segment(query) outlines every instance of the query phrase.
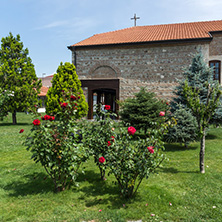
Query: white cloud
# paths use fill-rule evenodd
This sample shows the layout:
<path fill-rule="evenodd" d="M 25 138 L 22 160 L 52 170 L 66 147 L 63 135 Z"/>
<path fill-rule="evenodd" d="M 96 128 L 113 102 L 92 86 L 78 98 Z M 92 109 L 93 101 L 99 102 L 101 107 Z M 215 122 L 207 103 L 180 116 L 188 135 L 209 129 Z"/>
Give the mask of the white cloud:
<path fill-rule="evenodd" d="M 68 21 L 64 21 L 66 20 L 62 21 L 56 21 L 42 26 L 34 28 L 34 30 L 38 30 L 47 29 L 59 27 L 63 26 L 68 24 Z"/>

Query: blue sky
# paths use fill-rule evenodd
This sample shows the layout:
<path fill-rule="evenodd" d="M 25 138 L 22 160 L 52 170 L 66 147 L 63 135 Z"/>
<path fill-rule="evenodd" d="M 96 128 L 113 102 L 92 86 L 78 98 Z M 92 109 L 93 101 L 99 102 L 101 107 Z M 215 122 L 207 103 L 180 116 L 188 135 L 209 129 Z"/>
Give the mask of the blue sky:
<path fill-rule="evenodd" d="M 61 61 L 62 62 L 71 62 L 71 51 L 67 47 L 91 36 L 95 34 L 131 27 L 135 23 L 130 19 L 136 13 L 140 18 L 137 22 L 137 26 L 188 22 L 218 20 L 222 19 L 221 15 L 222 7 L 222 0 L 140 0 L 0 0 L 0 38 L 8 36 L 10 31 L 15 37 L 18 33 L 25 47 L 29 49 L 29 54 L 35 67 L 37 76 L 41 77 L 44 72 L 46 76 L 55 73 Z"/>

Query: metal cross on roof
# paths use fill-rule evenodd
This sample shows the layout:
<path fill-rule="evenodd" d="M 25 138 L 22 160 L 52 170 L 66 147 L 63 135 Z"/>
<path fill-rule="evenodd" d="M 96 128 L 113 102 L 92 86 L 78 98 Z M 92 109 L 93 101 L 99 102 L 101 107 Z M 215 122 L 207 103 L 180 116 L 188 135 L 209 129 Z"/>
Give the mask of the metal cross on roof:
<path fill-rule="evenodd" d="M 134 20 L 134 26 L 136 26 L 136 20 L 139 19 L 140 19 L 140 17 L 136 17 L 136 15 L 135 13 L 133 18 L 130 19 L 133 20 Z"/>

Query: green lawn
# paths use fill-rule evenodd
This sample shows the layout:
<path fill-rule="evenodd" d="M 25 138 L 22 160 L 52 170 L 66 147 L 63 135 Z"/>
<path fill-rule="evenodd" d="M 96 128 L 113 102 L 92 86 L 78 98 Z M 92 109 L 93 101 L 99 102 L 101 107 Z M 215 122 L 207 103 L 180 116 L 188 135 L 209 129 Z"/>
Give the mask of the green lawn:
<path fill-rule="evenodd" d="M 30 159 L 31 155 L 22 144 L 25 135 L 31 127 L 32 117 L 23 113 L 18 113 L 18 125 L 15 126 L 11 125 L 11 118 L 0 123 L 0 221 L 68 221 L 107 221 L 118 222 L 130 220 L 155 221 L 216 221 L 222 221 L 222 128 L 210 129 L 206 142 L 206 174 L 199 174 L 199 143 L 192 143 L 190 148 L 186 149 L 176 144 L 167 144 L 165 152 L 169 160 L 164 162 L 161 168 L 147 180 L 143 181 L 135 198 L 129 201 L 124 200 L 119 197 L 117 186 L 113 183 L 114 177 L 108 177 L 106 181 L 100 181 L 99 171 L 92 161 L 88 161 L 85 165 L 85 175 L 81 174 L 78 179 L 79 187 L 73 187 L 69 190 L 59 193 L 53 193 L 53 184 L 41 166 Z M 25 130 L 23 134 L 18 134 L 21 127 Z"/>

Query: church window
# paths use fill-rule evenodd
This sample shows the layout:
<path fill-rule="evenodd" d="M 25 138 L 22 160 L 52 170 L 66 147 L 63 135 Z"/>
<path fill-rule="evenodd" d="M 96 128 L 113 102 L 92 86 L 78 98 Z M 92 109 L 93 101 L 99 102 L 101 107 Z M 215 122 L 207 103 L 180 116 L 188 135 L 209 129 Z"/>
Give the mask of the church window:
<path fill-rule="evenodd" d="M 213 67 L 214 69 L 214 80 L 218 80 L 220 83 L 221 81 L 220 75 L 221 71 L 221 61 L 215 60 L 209 62 L 210 67 Z"/>

